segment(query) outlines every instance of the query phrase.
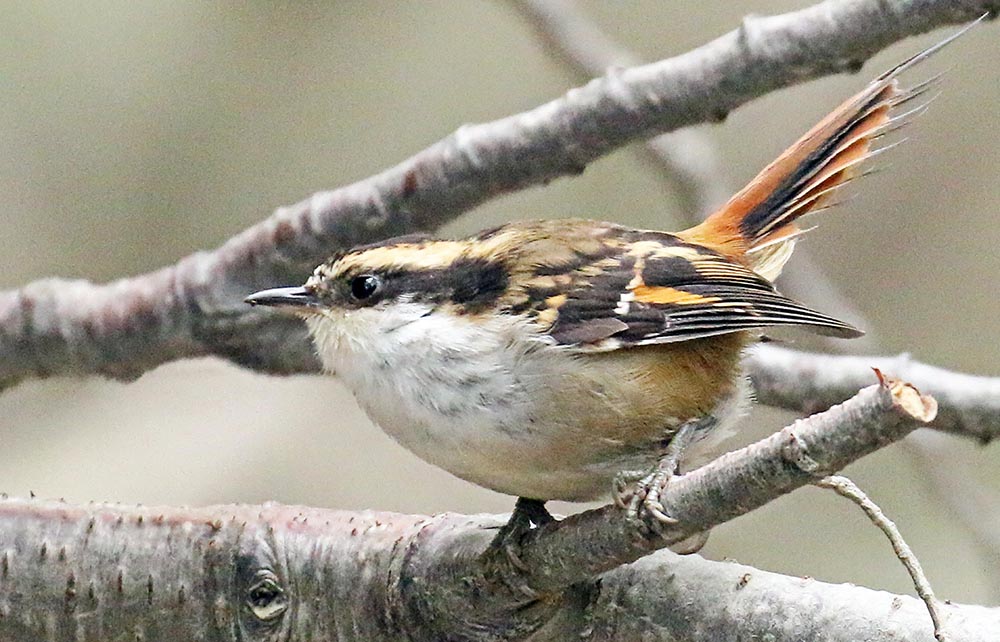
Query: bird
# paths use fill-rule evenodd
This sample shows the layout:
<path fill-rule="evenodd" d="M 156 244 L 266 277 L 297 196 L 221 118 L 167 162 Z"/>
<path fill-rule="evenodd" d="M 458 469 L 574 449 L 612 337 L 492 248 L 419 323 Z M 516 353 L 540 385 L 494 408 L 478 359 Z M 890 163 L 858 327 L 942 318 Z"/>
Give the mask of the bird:
<path fill-rule="evenodd" d="M 612 493 L 634 510 L 645 510 L 665 523 L 672 519 L 656 499 L 689 444 L 727 433 L 745 413 L 750 395 L 740 358 L 768 327 L 791 326 L 844 339 L 862 335 L 860 329 L 781 294 L 774 283 L 803 233 L 800 217 L 831 208 L 841 187 L 867 172 L 868 161 L 889 147 L 876 144 L 927 107 L 919 101 L 938 78 L 901 89 L 899 76 L 943 47 L 965 30 L 887 70 L 827 115 L 702 223 L 675 233 L 636 229 L 594 219 L 513 221 L 458 240 L 415 234 L 352 248 L 323 261 L 302 286 L 265 289 L 246 298 L 249 304 L 280 308 L 303 317 L 324 370 L 340 378 L 372 420 L 400 444 L 424 460 L 474 484 L 519 498 L 513 516 L 536 526 L 551 519 L 544 507 L 548 500 L 587 501 Z"/>

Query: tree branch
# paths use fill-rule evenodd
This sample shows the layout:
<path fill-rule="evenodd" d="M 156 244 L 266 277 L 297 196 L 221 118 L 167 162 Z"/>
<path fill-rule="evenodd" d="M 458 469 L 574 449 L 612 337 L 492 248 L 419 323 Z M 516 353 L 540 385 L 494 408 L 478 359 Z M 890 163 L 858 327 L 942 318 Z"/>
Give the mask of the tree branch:
<path fill-rule="evenodd" d="M 856 357 L 803 353 L 768 344 L 756 346 L 746 362 L 754 382 L 758 400 L 764 404 L 807 413 L 847 397 L 865 381 L 872 366 L 900 375 L 934 397 L 939 403 L 938 417 L 932 425 L 939 430 L 976 439 L 985 445 L 1000 433 L 1000 378 L 974 376 L 954 372 L 917 362 L 905 354 L 894 357 Z M 1000 552 L 1000 522 L 990 518 L 998 501 L 995 493 L 975 483 L 968 466 L 938 434 L 924 432 L 914 435 L 903 443 L 905 451 L 927 475 L 927 479 L 941 501 L 973 537 L 987 562 L 992 563 Z"/>
<path fill-rule="evenodd" d="M 128 380 L 168 360 L 212 354 L 263 372 L 278 373 L 311 372 L 319 369 L 300 323 L 249 310 L 240 302 L 247 293 L 265 286 L 297 282 L 328 254 L 355 244 L 418 229 L 430 229 L 495 196 L 582 171 L 593 160 L 632 141 L 692 124 L 717 120 L 739 105 L 776 89 L 830 73 L 858 69 L 869 56 L 897 40 L 949 24 L 966 22 L 1000 6 L 996 0 L 840 0 L 777 16 L 744 20 L 742 27 L 688 53 L 652 64 L 613 72 L 536 109 L 487 124 L 467 126 L 398 165 L 372 177 L 285 208 L 211 252 L 195 254 L 159 271 L 105 285 L 48 279 L 0 294 L 0 387 L 31 377 L 92 373 Z"/>
<path fill-rule="evenodd" d="M 873 367 L 899 375 L 936 399 L 939 405 L 938 415 L 932 426 L 939 430 L 974 438 L 986 444 L 1000 434 L 1000 378 L 976 376 L 958 373 L 917 362 L 905 354 L 893 357 L 823 355 L 798 351 L 763 343 L 753 349 L 746 360 L 759 401 L 765 404 L 808 414 L 827 407 L 851 395 L 867 381 Z"/>
<path fill-rule="evenodd" d="M 897 526 L 884 513 L 881 508 L 873 501 L 849 478 L 838 475 L 832 475 L 815 482 L 818 487 L 829 489 L 848 499 L 861 508 L 872 523 L 882 531 L 890 542 L 894 552 L 909 574 L 919 597 L 925 604 L 934 627 L 934 637 L 940 642 L 947 642 L 948 636 L 945 630 L 942 605 L 935 595 L 918 559 L 904 539 Z"/>
<path fill-rule="evenodd" d="M 622 566 L 687 535 L 723 523 L 907 434 L 933 417 L 934 403 L 905 384 L 885 379 L 845 403 L 674 480 L 664 491 L 663 501 L 682 523 L 657 533 L 644 524 L 628 522 L 613 506 L 586 512 L 530 532 L 521 550 L 527 573 L 482 552 L 503 520 L 490 516 L 410 516 L 371 512 L 353 513 L 276 505 L 211 507 L 205 509 L 137 508 L 16 500 L 0 500 L 0 637 L 6 640 L 70 640 L 138 636 L 149 642 L 197 637 L 207 640 L 257 639 L 266 631 L 282 639 L 523 639 L 534 633 L 546 639 L 578 639 L 587 630 L 601 639 L 662 639 L 682 623 L 702 623 L 669 639 L 698 639 L 724 625 L 727 633 L 710 639 L 744 639 L 765 630 L 783 631 L 781 639 L 797 639 L 814 630 L 818 639 L 884 639 L 901 631 L 932 634 L 924 612 L 912 610 L 907 599 L 893 598 L 893 608 L 872 611 L 871 591 L 804 581 L 697 559 L 678 560 L 666 552 L 632 566 Z M 948 625 L 964 640 L 987 640 L 1000 617 L 994 610 L 952 606 Z M 828 611 L 826 597 L 845 612 Z"/>
<path fill-rule="evenodd" d="M 744 640 L 772 640 L 776 642 L 856 642 L 861 639 L 870 642 L 934 642 L 933 628 L 922 603 L 915 598 L 844 584 L 829 584 L 812 579 L 780 575 L 730 562 L 710 562 L 695 555 L 678 556 L 662 551 L 603 576 L 599 596 L 590 603 L 588 613 L 592 613 L 593 638 L 597 640 L 661 640 L 673 642 L 736 642 Z M 951 604 L 946 606 L 949 631 L 955 639 L 971 642 L 993 640 L 1000 625 L 1000 609 Z"/>
<path fill-rule="evenodd" d="M 932 398 L 923 397 L 907 384 L 892 382 L 866 388 L 846 402 L 795 424 L 747 447 L 726 454 L 700 468 L 671 481 L 661 499 L 668 513 L 680 522 L 676 525 L 652 528 L 649 536 L 637 540 L 614 506 L 575 515 L 538 531 L 538 536 L 526 544 L 522 558 L 535 570 L 531 586 L 538 593 L 566 586 L 631 561 L 652 550 L 678 542 L 752 510 L 817 478 L 839 470 L 854 460 L 900 438 L 935 417 L 936 405 Z"/>
<path fill-rule="evenodd" d="M 582 14 L 574 2 L 567 0 L 515 0 L 512 4 L 538 33 L 542 42 L 581 77 L 588 78 L 601 76 L 614 67 L 635 67 L 642 63 L 639 58 L 613 41 Z M 682 212 L 688 215 L 706 216 L 728 199 L 731 194 L 723 177 L 724 171 L 712 142 L 702 133 L 688 128 L 648 139 L 642 147 L 651 162 L 677 194 Z"/>

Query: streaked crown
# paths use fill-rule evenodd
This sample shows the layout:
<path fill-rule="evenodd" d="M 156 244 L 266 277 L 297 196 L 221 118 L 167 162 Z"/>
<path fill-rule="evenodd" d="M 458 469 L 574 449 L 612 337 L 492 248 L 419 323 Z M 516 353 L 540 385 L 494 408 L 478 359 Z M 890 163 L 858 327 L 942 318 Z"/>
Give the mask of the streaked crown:
<path fill-rule="evenodd" d="M 504 243 L 473 240 L 441 240 L 409 236 L 360 247 L 332 258 L 317 268 L 305 286 L 324 306 L 354 308 L 378 306 L 399 302 L 409 302 L 456 306 L 460 312 L 477 312 L 492 308 L 506 291 L 511 277 L 508 258 L 498 250 L 512 239 L 501 239 Z"/>

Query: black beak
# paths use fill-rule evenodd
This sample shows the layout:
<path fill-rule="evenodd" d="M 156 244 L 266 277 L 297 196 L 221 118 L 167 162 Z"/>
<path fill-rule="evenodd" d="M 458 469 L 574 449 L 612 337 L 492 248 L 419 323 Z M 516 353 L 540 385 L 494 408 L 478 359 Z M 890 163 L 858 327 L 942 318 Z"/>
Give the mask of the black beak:
<path fill-rule="evenodd" d="M 318 298 L 303 287 L 283 287 L 259 291 L 245 298 L 245 302 L 251 305 L 260 305 L 276 307 L 316 307 L 320 304 Z"/>

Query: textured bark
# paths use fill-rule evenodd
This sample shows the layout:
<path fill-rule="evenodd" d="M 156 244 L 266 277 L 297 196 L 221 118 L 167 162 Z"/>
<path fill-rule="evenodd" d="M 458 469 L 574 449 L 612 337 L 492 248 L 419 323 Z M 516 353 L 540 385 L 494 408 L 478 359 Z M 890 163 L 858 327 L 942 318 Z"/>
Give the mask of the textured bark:
<path fill-rule="evenodd" d="M 601 583 L 601 594 L 589 607 L 595 614 L 592 640 L 669 640 L 673 642 L 732 642 L 752 640 L 831 642 L 934 642 L 933 627 L 924 605 L 918 599 L 846 584 L 833 585 L 811 579 L 782 576 L 735 563 L 706 561 L 696 556 L 676 557 L 660 552 L 607 575 Z M 951 639 L 965 642 L 995 640 L 1000 627 L 1000 609 L 953 604 L 945 606 L 945 627 Z"/>
<path fill-rule="evenodd" d="M 530 531 L 520 543 L 520 566 L 502 551 L 483 552 L 503 519 L 492 516 L 410 516 L 368 512 L 356 513 L 274 505 L 209 507 L 204 509 L 121 507 L 3 499 L 0 503 L 0 639 L 18 642 L 42 638 L 53 640 L 259 640 L 456 639 L 475 640 L 576 639 L 587 633 L 608 639 L 663 639 L 682 613 L 712 630 L 728 618 L 731 631 L 753 631 L 762 626 L 793 632 L 779 615 L 797 609 L 797 597 L 786 589 L 788 577 L 756 582 L 753 590 L 769 591 L 770 617 L 761 616 L 756 601 L 744 601 L 744 610 L 705 603 L 699 615 L 688 592 L 690 581 L 707 581 L 706 596 L 747 588 L 731 581 L 726 566 L 701 561 L 691 577 L 657 576 L 659 565 L 681 564 L 665 554 L 652 566 L 622 567 L 645 555 L 740 515 L 898 439 L 934 417 L 934 402 L 907 385 L 886 379 L 843 404 L 672 481 L 663 492 L 664 504 L 681 524 L 659 528 L 651 518 L 628 520 L 614 506 L 593 510 Z M 956 607 L 973 624 L 960 629 L 967 640 L 996 613 Z M 855 622 L 880 636 L 893 618 Z M 797 630 L 830 627 L 831 635 L 848 635 L 822 618 Z M 902 616 L 907 627 L 920 631 L 916 613 Z M 743 629 L 752 612 L 753 627 Z"/>

